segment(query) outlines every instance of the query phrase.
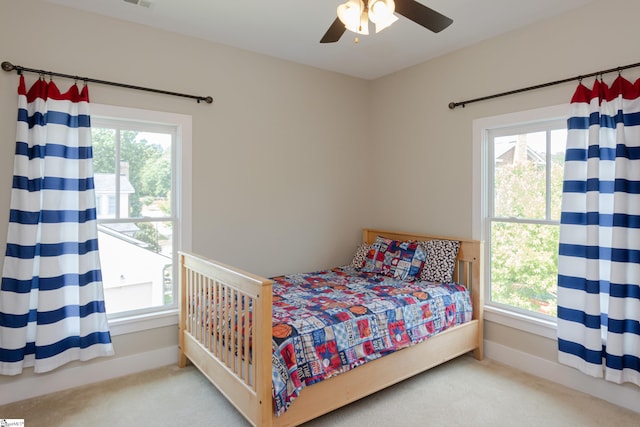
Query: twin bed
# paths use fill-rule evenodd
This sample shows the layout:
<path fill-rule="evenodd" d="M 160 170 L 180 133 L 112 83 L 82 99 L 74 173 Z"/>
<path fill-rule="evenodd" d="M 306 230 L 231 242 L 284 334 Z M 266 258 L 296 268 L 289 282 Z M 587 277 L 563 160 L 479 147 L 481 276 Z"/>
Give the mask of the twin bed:
<path fill-rule="evenodd" d="M 179 365 L 183 368 L 189 360 L 214 384 L 250 423 L 257 426 L 288 426 L 301 424 L 470 351 L 476 359 L 482 359 L 483 322 L 480 256 L 483 250 L 479 241 L 367 229 L 363 229 L 363 242 L 350 265 L 306 274 L 297 274 L 266 279 L 193 254 L 181 253 Z"/>

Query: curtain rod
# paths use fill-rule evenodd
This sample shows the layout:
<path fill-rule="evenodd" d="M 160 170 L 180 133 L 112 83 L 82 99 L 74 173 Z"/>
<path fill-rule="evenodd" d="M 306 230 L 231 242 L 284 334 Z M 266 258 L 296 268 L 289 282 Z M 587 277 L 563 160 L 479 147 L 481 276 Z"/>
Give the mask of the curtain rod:
<path fill-rule="evenodd" d="M 95 83 L 120 87 L 125 88 L 145 91 L 169 95 L 194 99 L 199 103 L 203 101 L 209 104 L 213 103 L 213 98 L 210 96 L 205 97 L 161 90 L 108 81 L 60 73 L 30 68 L 14 65 L 7 61 L 3 61 L 1 66 L 4 71 L 10 72 L 14 70 L 20 75 L 23 72 L 30 72 L 45 75 L 61 77 L 77 80 L 81 80 L 86 83 L 90 82 Z"/>
<path fill-rule="evenodd" d="M 464 108 L 466 104 L 487 100 L 500 97 L 551 86 L 575 80 L 581 80 L 585 78 L 596 76 L 616 71 L 619 72 L 623 70 L 640 66 L 640 63 L 636 63 L 610 69 L 577 76 L 554 81 L 514 90 L 464 101 L 456 102 L 452 102 L 448 104 L 450 109 L 454 109 L 458 106 L 462 106 Z"/>

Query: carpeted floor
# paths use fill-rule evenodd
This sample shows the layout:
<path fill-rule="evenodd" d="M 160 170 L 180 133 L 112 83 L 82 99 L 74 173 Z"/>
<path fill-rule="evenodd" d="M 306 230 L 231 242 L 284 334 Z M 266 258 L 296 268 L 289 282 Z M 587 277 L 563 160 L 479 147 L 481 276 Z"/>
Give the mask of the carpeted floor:
<path fill-rule="evenodd" d="M 308 423 L 304 427 L 329 426 L 447 426 L 528 427 L 610 426 L 623 427 L 640 425 L 640 414 L 628 410 L 488 360 L 479 362 L 468 356 L 464 356 L 431 370 Z M 25 419 L 25 427 L 118 426 L 247 426 L 248 424 L 209 382 L 193 366 L 182 369 L 171 366 L 122 378 L 69 390 L 0 407 L 0 419 L 11 418 Z"/>

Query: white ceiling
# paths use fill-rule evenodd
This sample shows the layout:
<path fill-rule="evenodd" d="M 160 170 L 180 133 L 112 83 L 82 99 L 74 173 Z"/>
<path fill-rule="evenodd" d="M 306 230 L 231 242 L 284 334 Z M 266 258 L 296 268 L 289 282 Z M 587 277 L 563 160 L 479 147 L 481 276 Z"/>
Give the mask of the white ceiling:
<path fill-rule="evenodd" d="M 354 41 L 354 34 L 347 31 L 337 43 L 320 44 L 319 41 L 336 17 L 336 6 L 346 0 L 142 0 L 151 3 L 149 9 L 119 0 L 44 0 L 49 2 L 188 35 L 255 52 L 366 79 L 374 79 L 486 39 L 590 3 L 596 0 L 417 0 L 425 5 L 453 19 L 453 24 L 441 32 L 436 34 L 403 17 L 383 32 L 360 37 L 358 45 Z"/>

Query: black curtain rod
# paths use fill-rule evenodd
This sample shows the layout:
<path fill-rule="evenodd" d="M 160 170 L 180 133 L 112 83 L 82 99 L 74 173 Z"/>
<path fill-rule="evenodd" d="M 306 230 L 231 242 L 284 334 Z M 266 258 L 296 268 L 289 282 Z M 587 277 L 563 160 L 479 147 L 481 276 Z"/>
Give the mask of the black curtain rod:
<path fill-rule="evenodd" d="M 30 72 L 42 75 L 54 76 L 84 81 L 86 83 L 90 82 L 95 83 L 120 87 L 125 88 L 145 91 L 162 94 L 163 94 L 194 99 L 199 103 L 203 101 L 209 104 L 213 103 L 213 98 L 210 96 L 205 97 L 161 90 L 108 81 L 83 77 L 60 73 L 36 69 L 14 65 L 7 61 L 1 63 L 2 70 L 9 72 L 15 70 L 19 75 L 23 72 Z"/>
<path fill-rule="evenodd" d="M 630 64 L 631 65 L 621 66 L 605 70 L 577 76 L 532 86 L 496 94 L 473 99 L 459 102 L 452 102 L 448 104 L 450 109 L 454 109 L 458 106 L 462 106 L 463 108 L 468 104 L 500 97 L 551 86 L 560 84 L 576 80 L 580 81 L 585 78 L 601 75 L 613 72 L 619 72 L 623 70 L 640 66 L 640 63 Z"/>

